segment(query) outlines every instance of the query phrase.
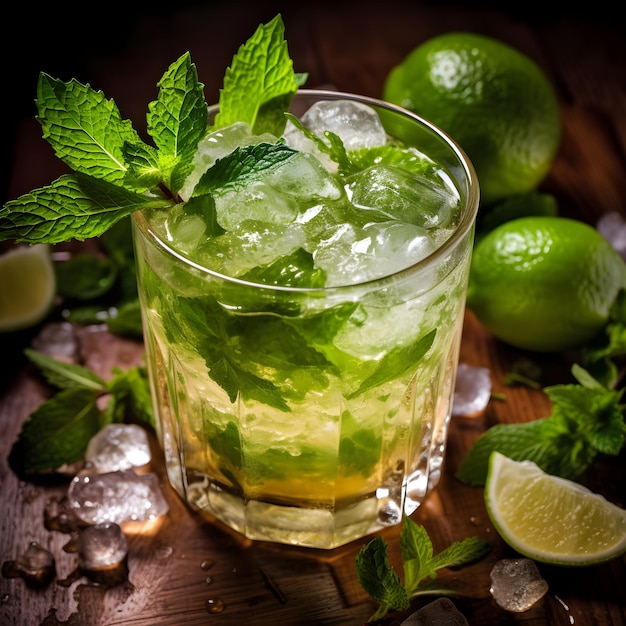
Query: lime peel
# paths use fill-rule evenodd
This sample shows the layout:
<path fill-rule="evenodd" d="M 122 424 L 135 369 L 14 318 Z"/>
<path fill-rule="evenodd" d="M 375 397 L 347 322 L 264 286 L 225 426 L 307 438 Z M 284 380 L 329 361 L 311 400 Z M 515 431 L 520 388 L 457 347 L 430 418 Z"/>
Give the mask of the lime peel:
<path fill-rule="evenodd" d="M 492 452 L 484 495 L 488 514 L 495 528 L 507 544 L 521 554 L 537 561 L 556 565 L 583 566 L 607 561 L 626 552 L 626 511 L 578 483 L 548 474 L 531 461 L 515 461 L 498 452 Z"/>
<path fill-rule="evenodd" d="M 48 244 L 38 244 L 30 247 L 22 246 L 16 247 L 0 256 L 0 332 L 8 332 L 24 329 L 35 325 L 47 315 L 52 307 L 56 293 L 56 279 Z"/>

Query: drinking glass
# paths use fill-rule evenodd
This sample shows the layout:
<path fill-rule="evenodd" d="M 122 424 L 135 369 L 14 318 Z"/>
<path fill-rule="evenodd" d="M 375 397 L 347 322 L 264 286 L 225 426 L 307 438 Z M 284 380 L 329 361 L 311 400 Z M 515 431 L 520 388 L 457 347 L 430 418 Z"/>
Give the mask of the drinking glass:
<path fill-rule="evenodd" d="M 423 174 L 408 177 L 408 191 L 392 186 L 382 193 L 370 174 L 349 179 L 350 194 L 364 193 L 378 219 L 389 212 L 388 193 L 398 195 L 409 204 L 428 198 L 422 230 L 428 230 L 431 252 L 407 267 L 395 268 L 394 261 L 405 251 L 378 246 L 373 264 L 380 276 L 334 281 L 332 285 L 298 287 L 234 277 L 203 264 L 171 235 L 156 226 L 161 216 L 144 211 L 134 214 L 133 227 L 148 367 L 159 436 L 171 485 L 190 507 L 252 539 L 325 549 L 333 548 L 399 522 L 417 509 L 441 477 L 457 367 L 479 190 L 473 166 L 452 139 L 427 121 L 399 107 L 375 99 L 332 91 L 299 90 L 291 108 L 299 116 L 314 102 L 344 100 L 374 108 L 392 141 L 412 146 L 416 155 L 431 164 Z M 440 214 L 431 207 L 442 187 L 454 209 Z M 334 266 L 342 266 L 363 251 L 352 248 Z M 321 228 L 309 209 L 299 221 Z M 437 178 L 433 201 L 429 179 Z"/>

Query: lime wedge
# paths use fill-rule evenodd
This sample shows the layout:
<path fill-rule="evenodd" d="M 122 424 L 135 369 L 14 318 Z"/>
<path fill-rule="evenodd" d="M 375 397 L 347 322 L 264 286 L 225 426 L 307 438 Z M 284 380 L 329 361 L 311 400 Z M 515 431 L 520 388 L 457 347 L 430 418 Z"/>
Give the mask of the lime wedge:
<path fill-rule="evenodd" d="M 577 483 L 545 473 L 535 463 L 528 461 L 517 462 L 497 452 L 491 454 L 485 490 L 485 501 L 488 514 L 494 526 L 506 543 L 521 554 L 536 561 L 560 565 L 582 566 L 606 561 L 626 552 L 626 511 Z"/>
<path fill-rule="evenodd" d="M 16 247 L 0 256 L 0 332 L 14 331 L 30 327 L 42 320 L 51 309 L 55 297 L 56 281 L 49 246 L 44 244 L 39 244 L 29 247 Z"/>

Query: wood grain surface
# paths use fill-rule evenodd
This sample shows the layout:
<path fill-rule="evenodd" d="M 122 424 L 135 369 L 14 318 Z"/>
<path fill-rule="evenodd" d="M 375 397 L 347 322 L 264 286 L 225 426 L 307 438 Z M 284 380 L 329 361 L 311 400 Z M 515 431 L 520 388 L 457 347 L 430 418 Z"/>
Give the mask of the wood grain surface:
<path fill-rule="evenodd" d="M 309 71 L 308 86 L 327 86 L 379 97 L 386 74 L 423 40 L 445 31 L 466 30 L 493 36 L 516 47 L 540 64 L 557 91 L 562 111 L 563 137 L 559 154 L 542 188 L 557 196 L 561 213 L 594 224 L 602 214 L 614 211 L 626 216 L 626 36 L 622 21 L 601 2 L 562 13 L 551 7 L 500 8 L 497 3 L 387 2 L 187 2 L 174 7 L 113 2 L 89 19 L 82 5 L 33 10 L 22 5 L 13 24 L 19 42 L 5 49 L 5 58 L 13 60 L 7 74 L 15 88 L 5 91 L 13 123 L 5 145 L 6 200 L 50 182 L 64 170 L 42 138 L 33 109 L 37 74 L 41 69 L 64 80 L 74 77 L 104 91 L 142 133 L 147 104 L 156 97 L 156 83 L 168 65 L 186 50 L 190 50 L 209 101 L 217 100 L 224 70 L 239 45 L 262 23 L 281 11 L 296 71 Z M 83 577 L 68 585 L 60 585 L 76 568 L 76 554 L 64 550 L 69 536 L 44 528 L 45 503 L 64 494 L 66 484 L 42 486 L 21 481 L 11 472 L 6 459 L 24 421 L 49 393 L 20 355 L 33 333 L 0 336 L 3 368 L 0 402 L 0 560 L 14 560 L 35 540 L 56 556 L 57 579 L 43 589 L 32 589 L 22 579 L 0 577 L 0 626 L 174 626 L 216 624 L 365 624 L 375 607 L 355 579 L 355 556 L 366 539 L 328 552 L 252 542 L 190 512 L 167 485 L 160 450 L 153 439 L 153 469 L 159 474 L 171 511 L 158 522 L 124 527 L 130 541 L 128 582 L 108 589 Z M 440 576 L 463 594 L 453 600 L 472 625 L 526 624 L 533 625 L 617 626 L 626 624 L 626 558 L 587 568 L 539 567 L 550 588 L 546 596 L 528 611 L 519 614 L 503 611 L 491 599 L 489 573 L 497 559 L 516 556 L 497 536 L 485 512 L 482 490 L 466 487 L 454 478 L 454 471 L 477 437 L 493 424 L 530 421 L 550 414 L 550 403 L 542 391 L 503 385 L 504 375 L 523 354 L 497 341 L 467 312 L 460 361 L 490 368 L 494 392 L 506 394 L 506 400 L 492 400 L 482 415 L 452 420 L 444 477 L 437 489 L 411 518 L 428 529 L 437 550 L 467 536 L 478 535 L 494 542 L 494 551 L 482 562 L 460 570 L 444 570 Z M 143 345 L 113 336 L 101 328 L 76 328 L 82 362 L 107 379 L 113 366 L 127 367 L 142 362 Z M 580 481 L 617 504 L 626 506 L 626 457 L 600 458 Z M 569 367 L 575 354 L 540 356 L 544 385 L 570 381 Z M 400 571 L 397 527 L 380 533 L 388 542 L 391 563 Z M 424 597 L 403 614 L 389 614 L 389 623 L 399 622 L 430 599 Z"/>

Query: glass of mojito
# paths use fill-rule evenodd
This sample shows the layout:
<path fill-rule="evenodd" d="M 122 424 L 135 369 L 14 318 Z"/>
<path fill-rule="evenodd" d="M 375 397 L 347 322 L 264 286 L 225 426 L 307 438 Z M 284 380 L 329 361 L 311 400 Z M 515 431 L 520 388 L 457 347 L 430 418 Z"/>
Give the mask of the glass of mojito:
<path fill-rule="evenodd" d="M 191 199 L 172 208 L 146 210 L 133 214 L 139 287 L 150 375 L 160 437 L 171 484 L 190 506 L 253 539 L 330 549 L 396 523 L 416 510 L 441 476 L 450 416 L 479 193 L 473 167 L 453 141 L 430 123 L 398 107 L 374 99 L 331 91 L 300 90 L 294 97 L 283 137 L 252 133 L 249 125 L 237 122 L 208 134 L 200 143 L 180 196 L 190 197 L 207 169 L 240 167 L 261 155 L 272 162 L 261 175 L 237 177 L 237 184 L 220 186 L 200 208 Z"/>

